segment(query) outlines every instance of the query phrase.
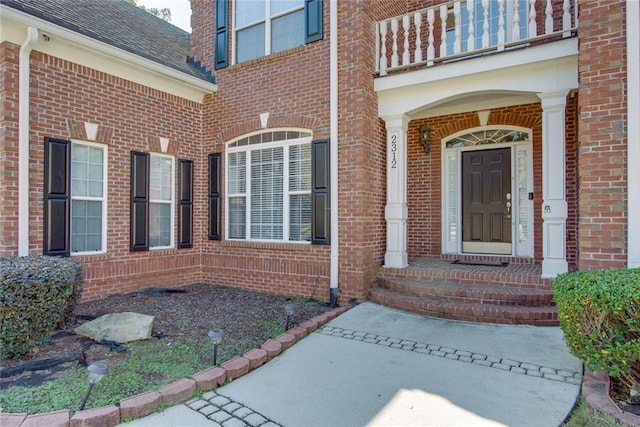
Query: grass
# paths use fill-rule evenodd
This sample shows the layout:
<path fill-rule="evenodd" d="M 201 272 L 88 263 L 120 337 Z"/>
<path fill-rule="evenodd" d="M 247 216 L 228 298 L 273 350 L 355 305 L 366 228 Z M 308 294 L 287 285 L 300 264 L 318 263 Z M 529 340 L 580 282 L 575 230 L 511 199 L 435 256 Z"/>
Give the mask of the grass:
<path fill-rule="evenodd" d="M 260 321 L 260 327 L 265 330 L 266 333 L 268 333 L 270 339 L 273 339 L 285 332 L 285 328 L 277 322 L 269 321 Z"/>
<path fill-rule="evenodd" d="M 583 397 L 580 398 L 578 403 L 570 415 L 570 417 L 565 424 L 562 425 L 565 427 L 627 427 L 625 423 L 620 422 L 616 417 L 596 411 L 587 404 Z"/>
<path fill-rule="evenodd" d="M 128 344 L 125 360 L 112 366 L 107 362 L 110 372 L 99 383 L 94 386 L 86 405 L 86 409 L 118 403 L 122 399 L 140 393 L 152 390 L 157 390 L 170 383 L 212 366 L 212 349 L 208 338 L 201 341 L 189 340 L 170 342 L 164 341 Z M 87 370 L 82 368 L 68 371 L 59 378 L 36 387 L 28 387 L 16 386 L 0 392 L 0 408 L 7 412 L 25 412 L 30 414 L 68 409 L 72 412 L 76 411 L 87 388 Z M 252 348 L 253 343 L 237 340 L 227 340 L 220 350 L 219 363 L 227 360 L 235 355 L 244 353 Z"/>

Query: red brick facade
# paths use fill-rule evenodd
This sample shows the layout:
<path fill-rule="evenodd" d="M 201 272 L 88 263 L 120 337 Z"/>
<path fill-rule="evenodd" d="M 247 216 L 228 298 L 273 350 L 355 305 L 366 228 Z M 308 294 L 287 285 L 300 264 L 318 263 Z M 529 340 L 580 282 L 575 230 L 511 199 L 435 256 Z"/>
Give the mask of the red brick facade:
<path fill-rule="evenodd" d="M 18 250 L 18 183 L 17 179 L 18 157 L 18 95 L 17 91 L 19 76 L 18 57 L 19 47 L 7 43 L 0 43 L 0 157 L 1 161 L 0 176 L 0 256 L 9 256 L 17 254 Z"/>
<path fill-rule="evenodd" d="M 44 138 L 85 139 L 84 122 L 98 124 L 97 142 L 108 145 L 108 240 L 106 254 L 77 257 L 85 266 L 85 300 L 151 287 L 179 286 L 199 282 L 239 286 L 264 291 L 328 299 L 330 268 L 330 246 L 228 241 L 208 240 L 207 157 L 210 153 L 224 153 L 227 141 L 261 129 L 260 114 L 269 113 L 268 128 L 302 128 L 311 132 L 314 140 L 330 139 L 330 5 L 325 1 L 322 40 L 215 71 L 218 92 L 205 96 L 201 104 L 35 51 L 31 55 L 29 227 L 29 253 L 40 254 L 43 249 Z M 568 94 L 565 120 L 566 194 L 568 209 L 566 252 L 570 270 L 622 266 L 626 260 L 626 122 L 624 1 L 581 1 L 580 5 L 579 56 L 579 92 Z M 374 87 L 375 63 L 375 21 L 434 4 L 398 1 L 363 2 L 345 1 L 339 3 L 338 56 L 338 163 L 339 283 L 345 299 L 366 299 L 379 274 L 386 252 L 386 124 L 378 118 L 378 100 Z M 134 252 L 129 249 L 130 151 L 160 152 L 159 138 L 169 138 L 168 154 L 195 161 L 193 248 Z M 460 131 L 480 126 L 476 112 L 410 120 L 407 135 L 408 206 L 407 249 L 409 258 L 441 256 L 441 139 Z M 18 46 L 5 41 L 0 45 L 1 137 L 0 208 L 0 256 L 18 255 Z M 534 193 L 534 262 L 542 262 L 542 109 L 540 102 L 491 110 L 487 125 L 510 125 L 532 129 Z M 213 71 L 214 1 L 192 0 L 191 56 Z M 432 128 L 433 150 L 427 155 L 419 141 L 419 128 L 425 124 Z"/>
<path fill-rule="evenodd" d="M 29 187 L 30 225 L 29 250 L 31 254 L 41 254 L 43 249 L 44 138 L 48 137 L 85 139 L 84 122 L 99 124 L 96 142 L 104 144 L 108 147 L 108 179 L 107 254 L 77 257 L 84 265 L 85 284 L 83 298 L 87 300 L 101 298 L 113 293 L 124 293 L 150 286 L 176 286 L 203 281 L 200 269 L 202 240 L 196 239 L 193 248 L 140 252 L 134 253 L 129 250 L 130 175 L 129 171 L 130 151 L 160 152 L 159 137 L 169 138 L 168 153 L 197 162 L 200 175 L 201 146 L 191 142 L 200 140 L 200 107 L 197 103 L 34 51 L 31 56 L 30 161 Z M 9 203 L 2 202 L 2 210 L 17 204 L 17 160 L 3 162 L 3 190 Z M 17 208 L 12 215 L 2 216 L 2 250 L 4 255 L 15 255 L 17 251 Z M 17 129 L 17 114 L 9 108 L 3 126 L 10 130 L 1 147 L 10 156 L 17 157 Z M 4 42 L 5 70 L 17 70 L 18 47 Z M 17 88 L 17 72 L 3 74 L 8 87 Z M 195 218 L 202 218 L 205 214 L 203 206 L 196 205 Z M 203 222 L 197 219 L 195 234 L 200 234 Z M 18 95 L 10 90 L 2 93 L 11 98 Z"/>
<path fill-rule="evenodd" d="M 579 120 L 578 139 L 578 203 L 580 218 L 578 233 L 579 269 L 622 267 L 626 264 L 627 256 L 627 191 L 626 90 L 625 2 L 580 1 L 580 22 L 579 67 L 580 93 L 578 107 Z"/>

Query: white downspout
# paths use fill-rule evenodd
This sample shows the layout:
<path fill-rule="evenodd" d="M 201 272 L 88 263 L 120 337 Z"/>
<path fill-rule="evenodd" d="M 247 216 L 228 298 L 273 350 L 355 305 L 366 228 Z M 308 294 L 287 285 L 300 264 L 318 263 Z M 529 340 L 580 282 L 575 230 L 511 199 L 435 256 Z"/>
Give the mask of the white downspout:
<path fill-rule="evenodd" d="M 640 13 L 640 6 L 637 0 L 626 0 L 627 58 L 627 158 L 628 212 L 627 249 L 628 257 L 627 268 L 640 268 L 640 172 L 638 166 L 640 159 L 640 126 L 637 119 L 640 115 L 640 85 L 638 78 L 640 71 Z"/>
<path fill-rule="evenodd" d="M 331 212 L 330 225 L 331 229 L 330 234 L 331 243 L 330 260 L 330 295 L 337 297 L 339 281 L 339 232 L 338 209 L 338 32 L 338 0 L 334 0 L 330 2 L 330 198 Z"/>
<path fill-rule="evenodd" d="M 19 134 L 18 167 L 18 256 L 29 256 L 29 138 L 30 130 L 29 113 L 30 101 L 29 97 L 30 93 L 30 54 L 33 47 L 38 41 L 38 29 L 30 26 L 27 29 L 27 36 L 19 51 Z"/>

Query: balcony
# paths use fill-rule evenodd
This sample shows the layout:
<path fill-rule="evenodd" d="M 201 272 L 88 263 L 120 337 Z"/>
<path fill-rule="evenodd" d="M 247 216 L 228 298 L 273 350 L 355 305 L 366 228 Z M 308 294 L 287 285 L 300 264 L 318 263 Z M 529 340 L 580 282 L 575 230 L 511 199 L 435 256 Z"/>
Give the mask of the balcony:
<path fill-rule="evenodd" d="M 576 34 L 578 25 L 577 0 L 459 0 L 446 3 L 377 22 L 375 26 L 376 36 L 376 72 L 381 76 L 404 70 L 423 68 L 479 56 L 525 48 L 572 37 Z"/>

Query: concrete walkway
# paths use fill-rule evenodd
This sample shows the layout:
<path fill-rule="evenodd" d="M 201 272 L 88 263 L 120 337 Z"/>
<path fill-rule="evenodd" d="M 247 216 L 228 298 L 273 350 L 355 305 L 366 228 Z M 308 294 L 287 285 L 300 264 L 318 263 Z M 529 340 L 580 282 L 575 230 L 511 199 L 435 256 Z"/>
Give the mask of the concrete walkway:
<path fill-rule="evenodd" d="M 126 424 L 131 427 L 206 426 L 276 426 L 299 427 L 327 426 L 559 426 L 572 409 L 580 390 L 582 366 L 578 359 L 570 355 L 559 328 L 476 324 L 426 318 L 364 303 L 346 312 L 258 369 L 217 389 L 189 402 Z"/>

